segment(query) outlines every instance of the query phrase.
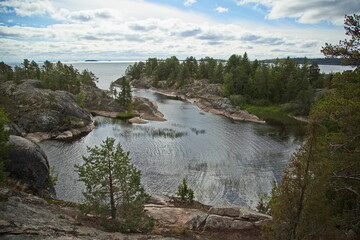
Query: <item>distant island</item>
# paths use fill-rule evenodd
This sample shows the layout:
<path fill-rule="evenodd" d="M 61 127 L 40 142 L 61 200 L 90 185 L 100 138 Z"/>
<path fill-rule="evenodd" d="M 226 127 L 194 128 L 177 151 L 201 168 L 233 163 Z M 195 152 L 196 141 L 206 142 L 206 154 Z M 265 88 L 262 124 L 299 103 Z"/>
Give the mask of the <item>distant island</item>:
<path fill-rule="evenodd" d="M 303 64 L 305 60 L 306 59 L 307 61 L 315 63 L 319 65 L 344 65 L 343 58 L 292 58 L 291 59 L 298 64 Z M 270 59 L 262 60 L 259 62 L 270 63 L 275 63 L 275 62 L 280 60 L 284 60 L 285 58 L 280 59 L 278 58 L 276 59 Z"/>
<path fill-rule="evenodd" d="M 85 62 L 97 62 L 99 60 L 95 60 L 89 59 L 91 60 L 85 60 Z"/>

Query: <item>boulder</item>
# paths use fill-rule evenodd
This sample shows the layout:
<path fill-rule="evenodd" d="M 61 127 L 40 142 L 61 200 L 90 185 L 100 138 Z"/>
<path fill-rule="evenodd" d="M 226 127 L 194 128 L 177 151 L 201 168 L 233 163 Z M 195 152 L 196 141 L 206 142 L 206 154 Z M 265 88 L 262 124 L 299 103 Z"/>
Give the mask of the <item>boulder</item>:
<path fill-rule="evenodd" d="M 84 104 L 87 109 L 91 109 L 92 111 L 113 112 L 119 113 L 120 112 L 125 112 L 126 108 L 118 102 L 110 95 L 109 91 L 103 90 L 95 87 L 87 86 L 83 86 L 81 90 L 84 94 L 85 97 Z"/>
<path fill-rule="evenodd" d="M 235 219 L 245 220 L 251 222 L 256 222 L 258 221 L 271 219 L 271 217 L 269 216 L 244 207 L 238 206 L 225 206 L 217 207 L 219 206 L 215 206 L 210 208 L 208 213 L 227 217 L 231 217 Z"/>
<path fill-rule="evenodd" d="M 205 230 L 212 231 L 225 231 L 229 229 L 233 222 L 233 219 L 229 217 L 220 216 L 216 215 L 209 215 L 206 219 L 204 227 Z"/>
<path fill-rule="evenodd" d="M 10 135 L 8 144 L 14 145 L 9 157 L 9 161 L 6 161 L 5 168 L 7 172 L 9 172 L 10 177 L 19 181 L 24 184 L 35 194 L 40 196 L 49 197 L 55 197 L 55 191 L 51 184 L 49 175 L 50 173 L 50 169 L 46 154 L 43 151 L 37 144 L 30 141 L 24 138 L 18 136 Z"/>
<path fill-rule="evenodd" d="M 6 82 L 0 85 L 0 94 L 2 97 L 0 105 L 4 107 L 6 112 L 9 113 L 9 117 L 12 122 L 13 133 L 17 133 L 20 135 L 24 135 L 24 133 L 31 133 L 42 132 L 51 133 L 55 136 L 61 133 L 72 129 L 81 128 L 91 125 L 93 120 L 91 114 L 82 108 L 78 106 L 76 97 L 71 93 L 63 91 L 54 91 L 47 89 L 43 89 L 40 82 L 36 80 L 24 80 L 18 85 L 11 81 Z"/>

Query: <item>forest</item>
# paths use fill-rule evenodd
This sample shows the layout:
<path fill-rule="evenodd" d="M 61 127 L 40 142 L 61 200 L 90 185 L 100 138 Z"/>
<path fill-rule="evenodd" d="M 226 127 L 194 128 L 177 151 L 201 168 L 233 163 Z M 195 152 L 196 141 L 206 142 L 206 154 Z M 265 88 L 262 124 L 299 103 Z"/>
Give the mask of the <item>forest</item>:
<path fill-rule="evenodd" d="M 70 92 L 76 95 L 80 93 L 82 85 L 96 86 L 97 77 L 91 72 L 87 70 L 83 70 L 81 73 L 75 68 L 71 65 L 64 64 L 59 61 L 55 63 L 45 61 L 41 67 L 36 62 L 32 60 L 24 59 L 23 63 L 19 66 L 15 66 L 14 69 L 5 63 L 0 61 L 0 80 L 5 81 L 14 81 L 18 84 L 20 80 L 27 79 L 35 79 L 40 80 L 44 88 L 55 90 L 62 90 Z"/>
<path fill-rule="evenodd" d="M 296 115 L 308 115 L 314 97 L 315 89 L 329 87 L 331 83 L 332 76 L 326 76 L 320 73 L 320 70 L 317 64 L 306 60 L 300 65 L 290 58 L 279 60 L 271 64 L 262 63 L 257 60 L 250 61 L 246 52 L 242 55 L 233 55 L 226 61 L 219 60 L 209 57 L 203 58 L 199 60 L 193 57 L 188 57 L 184 61 L 180 61 L 175 56 L 162 60 L 154 58 L 150 58 L 145 62 L 138 62 L 131 66 L 127 70 L 127 75 L 133 79 L 138 79 L 142 77 L 152 78 L 153 82 L 153 86 L 157 88 L 159 81 L 165 81 L 168 88 L 178 89 L 193 83 L 194 80 L 201 79 L 208 79 L 210 83 L 221 84 L 223 88 L 223 94 L 231 100 L 234 105 L 241 106 L 248 103 L 263 106 L 277 104 L 284 104 L 284 108 L 289 112 Z"/>

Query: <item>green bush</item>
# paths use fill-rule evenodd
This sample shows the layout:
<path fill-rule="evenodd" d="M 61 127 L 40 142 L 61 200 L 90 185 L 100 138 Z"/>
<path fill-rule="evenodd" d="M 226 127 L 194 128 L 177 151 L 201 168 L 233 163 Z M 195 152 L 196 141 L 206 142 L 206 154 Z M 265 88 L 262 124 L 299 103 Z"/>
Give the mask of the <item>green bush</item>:
<path fill-rule="evenodd" d="M 245 96 L 241 95 L 230 95 L 229 99 L 231 102 L 233 106 L 237 106 L 241 107 L 247 103 L 247 98 Z"/>
<path fill-rule="evenodd" d="M 181 199 L 183 201 L 190 201 L 188 202 L 192 203 L 194 199 L 194 191 L 187 186 L 187 182 L 185 178 L 184 178 L 182 182 L 183 183 L 178 186 L 178 190 L 177 194 Z"/>

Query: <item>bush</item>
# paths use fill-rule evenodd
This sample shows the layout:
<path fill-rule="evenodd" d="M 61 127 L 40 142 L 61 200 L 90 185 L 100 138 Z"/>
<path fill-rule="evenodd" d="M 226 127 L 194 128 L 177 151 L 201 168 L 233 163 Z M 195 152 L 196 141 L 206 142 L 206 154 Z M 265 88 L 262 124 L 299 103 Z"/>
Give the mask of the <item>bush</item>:
<path fill-rule="evenodd" d="M 231 102 L 233 106 L 237 106 L 241 107 L 247 103 L 247 98 L 245 96 L 241 95 L 231 95 L 229 98 L 229 99 Z"/>
<path fill-rule="evenodd" d="M 192 203 L 194 199 L 194 191 L 187 186 L 187 183 L 185 177 L 182 182 L 183 183 L 178 186 L 178 190 L 177 194 L 181 199 L 183 201 L 190 201 L 188 202 Z"/>

